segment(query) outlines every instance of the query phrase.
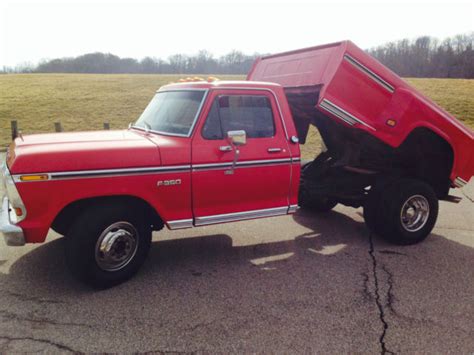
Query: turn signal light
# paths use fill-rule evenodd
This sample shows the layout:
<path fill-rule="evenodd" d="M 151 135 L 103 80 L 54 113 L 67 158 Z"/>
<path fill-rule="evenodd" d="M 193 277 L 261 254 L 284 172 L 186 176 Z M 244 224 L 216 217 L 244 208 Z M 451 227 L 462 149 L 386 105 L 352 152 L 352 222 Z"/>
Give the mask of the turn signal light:
<path fill-rule="evenodd" d="M 23 212 L 21 208 L 14 208 L 14 211 L 17 217 L 21 217 L 23 214 Z"/>
<path fill-rule="evenodd" d="M 395 121 L 397 120 L 392 119 L 388 119 L 386 122 L 387 125 L 391 127 L 395 127 L 397 122 Z"/>
<path fill-rule="evenodd" d="M 46 174 L 42 174 L 38 175 L 26 175 L 20 176 L 20 181 L 28 182 L 35 181 L 41 181 L 48 180 L 48 175 Z"/>

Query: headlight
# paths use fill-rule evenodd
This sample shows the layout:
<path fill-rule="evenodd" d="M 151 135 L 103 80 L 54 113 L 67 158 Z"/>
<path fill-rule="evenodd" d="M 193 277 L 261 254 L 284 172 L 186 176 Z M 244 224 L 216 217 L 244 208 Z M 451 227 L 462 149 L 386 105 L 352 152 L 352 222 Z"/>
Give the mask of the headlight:
<path fill-rule="evenodd" d="M 14 181 L 6 165 L 2 166 L 2 183 L 5 188 L 6 194 L 10 203 L 13 213 L 10 213 L 10 221 L 15 224 L 25 219 L 26 217 L 26 209 L 22 200 L 15 185 Z"/>

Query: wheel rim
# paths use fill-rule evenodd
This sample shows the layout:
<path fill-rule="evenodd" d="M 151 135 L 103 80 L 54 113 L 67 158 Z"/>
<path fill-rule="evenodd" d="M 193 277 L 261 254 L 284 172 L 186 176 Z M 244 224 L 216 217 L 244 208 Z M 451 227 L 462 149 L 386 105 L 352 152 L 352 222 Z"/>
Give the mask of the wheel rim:
<path fill-rule="evenodd" d="M 135 255 L 138 248 L 138 233 L 134 226 L 127 222 L 118 222 L 109 226 L 102 232 L 97 241 L 95 249 L 95 257 L 97 265 L 104 271 L 116 271 L 121 269 L 128 265 Z"/>
<path fill-rule="evenodd" d="M 429 217 L 430 212 L 430 208 L 428 200 L 424 196 L 420 195 L 415 195 L 408 198 L 403 205 L 401 211 L 400 217 L 403 228 L 409 232 L 415 232 L 423 228 L 427 222 Z"/>

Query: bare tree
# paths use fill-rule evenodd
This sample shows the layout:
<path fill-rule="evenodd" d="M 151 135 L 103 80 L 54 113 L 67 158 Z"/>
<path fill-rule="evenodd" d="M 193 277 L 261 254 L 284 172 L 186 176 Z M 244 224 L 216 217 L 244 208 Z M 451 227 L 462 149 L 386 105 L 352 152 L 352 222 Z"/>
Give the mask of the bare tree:
<path fill-rule="evenodd" d="M 441 42 L 439 40 L 426 36 L 420 37 L 412 41 L 406 39 L 396 42 L 391 42 L 384 45 L 369 50 L 367 51 L 401 76 L 410 77 L 431 77 L 464 78 L 474 78 L 474 56 L 473 52 L 474 32 L 449 38 Z"/>
<path fill-rule="evenodd" d="M 169 57 L 165 60 L 159 58 L 145 57 L 141 61 L 131 58 L 121 58 L 115 55 L 106 53 L 91 53 L 72 58 L 64 58 L 42 61 L 35 68 L 30 62 L 13 68 L 3 67 L 3 73 L 16 72 L 33 72 L 96 73 L 155 73 L 188 74 L 244 74 L 248 72 L 252 64 L 259 54 L 247 55 L 240 51 L 234 50 L 216 59 L 208 50 L 201 50 L 195 55 L 176 54 Z M 434 38 L 423 36 L 413 40 L 403 39 L 399 41 L 390 43 L 368 50 L 368 52 L 401 76 L 410 77 L 433 77 L 474 78 L 474 54 L 473 50 L 474 32 L 470 32 L 440 41 Z"/>

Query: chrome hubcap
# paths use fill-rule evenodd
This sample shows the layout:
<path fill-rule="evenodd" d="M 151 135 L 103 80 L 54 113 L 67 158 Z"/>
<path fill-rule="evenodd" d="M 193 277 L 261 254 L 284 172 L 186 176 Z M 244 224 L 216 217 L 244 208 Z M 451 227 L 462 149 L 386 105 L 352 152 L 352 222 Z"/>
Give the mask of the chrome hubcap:
<path fill-rule="evenodd" d="M 400 217 L 402 225 L 404 229 L 410 232 L 415 232 L 419 230 L 424 227 L 428 220 L 430 211 L 429 202 L 424 196 L 420 195 L 414 195 L 409 198 L 403 205 Z"/>
<path fill-rule="evenodd" d="M 138 232 L 129 222 L 118 222 L 109 226 L 102 232 L 97 241 L 95 251 L 95 257 L 97 264 L 102 270 L 109 271 L 116 271 L 126 266 L 132 259 L 135 255 L 138 247 Z"/>

